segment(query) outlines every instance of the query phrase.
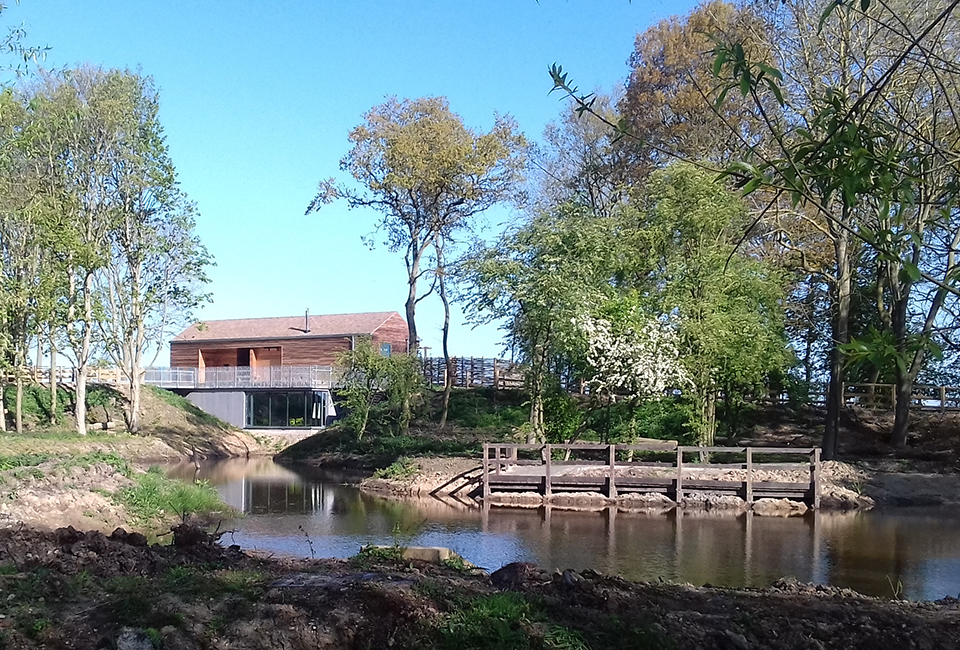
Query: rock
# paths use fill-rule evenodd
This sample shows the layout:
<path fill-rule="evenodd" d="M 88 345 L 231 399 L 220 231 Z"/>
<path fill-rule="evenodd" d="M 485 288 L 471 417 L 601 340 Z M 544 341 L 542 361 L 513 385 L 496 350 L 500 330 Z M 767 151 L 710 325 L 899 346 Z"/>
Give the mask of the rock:
<path fill-rule="evenodd" d="M 573 570 L 568 569 L 563 571 L 562 576 L 562 580 L 565 587 L 570 588 L 575 587 L 585 580 L 583 577 Z"/>
<path fill-rule="evenodd" d="M 795 516 L 804 514 L 808 509 L 805 503 L 788 499 L 776 499 L 764 498 L 756 501 L 753 505 L 753 512 L 758 515 L 763 516 Z"/>
<path fill-rule="evenodd" d="M 153 642 L 150 638 L 144 631 L 130 628 L 123 628 L 116 641 L 116 646 L 117 650 L 155 650 Z"/>
<path fill-rule="evenodd" d="M 499 588 L 514 588 L 520 586 L 531 577 L 536 570 L 536 566 L 530 563 L 518 562 L 514 562 L 504 566 L 492 573 L 490 577 L 493 584 Z"/>

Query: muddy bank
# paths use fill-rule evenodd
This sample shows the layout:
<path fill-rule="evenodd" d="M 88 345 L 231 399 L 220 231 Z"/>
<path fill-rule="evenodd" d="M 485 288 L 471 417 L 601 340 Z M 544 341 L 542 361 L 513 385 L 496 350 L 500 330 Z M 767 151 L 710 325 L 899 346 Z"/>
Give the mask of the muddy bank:
<path fill-rule="evenodd" d="M 762 648 L 960 648 L 960 603 L 953 599 L 917 603 L 865 597 L 849 590 L 811 586 L 784 579 L 765 589 L 738 590 L 663 583 L 637 583 L 588 571 L 547 573 L 529 565 L 511 564 L 489 576 L 416 561 L 393 561 L 387 554 L 359 556 L 351 560 L 279 561 L 250 556 L 237 547 L 224 548 L 195 529 L 178 530 L 171 546 L 147 546 L 143 537 L 118 532 L 110 536 L 66 530 L 44 533 L 30 529 L 0 530 L 0 602 L 4 603 L 0 640 L 8 648 L 53 648 L 161 647 L 170 650 L 210 648 L 436 648 L 693 648 L 711 650 Z"/>
<path fill-rule="evenodd" d="M 410 461 L 418 468 L 414 475 L 402 478 L 368 478 L 360 484 L 361 489 L 369 493 L 397 498 L 433 495 L 465 497 L 471 494 L 476 495 L 482 480 L 481 466 L 477 460 L 460 458 L 417 458 Z M 548 497 L 530 491 L 526 493 L 495 493 L 491 495 L 491 504 L 535 507 L 546 504 L 577 509 L 600 509 L 613 505 L 629 510 L 649 510 L 668 509 L 679 505 L 662 494 L 628 494 L 612 499 L 591 492 L 555 494 Z M 871 473 L 843 462 L 829 461 L 822 465 L 821 507 L 828 509 L 870 509 L 876 502 L 864 489 L 870 484 Z M 719 494 L 692 494 L 684 498 L 681 507 L 739 511 L 748 509 L 747 503 L 739 497 Z M 754 505 L 754 510 L 761 514 L 802 514 L 807 508 L 802 504 L 784 499 L 760 499 Z M 688 478 L 743 481 L 746 475 L 745 470 L 731 469 L 694 468 L 684 475 Z M 755 481 L 804 481 L 808 478 L 803 471 L 758 469 L 754 471 Z M 673 476 L 675 470 L 630 468 L 624 475 Z M 583 476 L 606 471 L 601 469 L 583 468 L 570 474 Z M 960 498 L 960 482 L 957 483 L 957 497 Z M 905 492 L 902 498 L 910 498 Z"/>

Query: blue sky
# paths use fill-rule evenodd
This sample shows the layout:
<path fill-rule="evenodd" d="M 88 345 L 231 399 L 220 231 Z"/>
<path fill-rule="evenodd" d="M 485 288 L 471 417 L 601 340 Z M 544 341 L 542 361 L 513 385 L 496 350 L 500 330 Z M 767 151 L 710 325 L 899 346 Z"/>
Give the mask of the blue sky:
<path fill-rule="evenodd" d="M 549 64 L 561 63 L 582 89 L 611 89 L 623 82 L 636 34 L 664 17 L 689 11 L 695 3 L 686 0 L 635 2 L 623 0 L 332 1 L 243 1 L 23 0 L 4 11 L 3 24 L 24 26 L 28 44 L 50 46 L 44 66 L 60 67 L 86 63 L 108 67 L 137 69 L 155 79 L 161 98 L 161 119 L 182 187 L 199 208 L 198 233 L 218 261 L 210 276 L 214 301 L 196 314 L 201 320 L 288 315 L 396 310 L 403 313 L 405 282 L 402 258 L 380 246 L 370 252 L 359 239 L 372 231 L 378 214 L 334 204 L 311 216 L 303 214 L 320 178 L 343 177 L 337 163 L 349 147 L 346 134 L 363 119 L 361 114 L 390 95 L 406 98 L 443 94 L 469 127 L 487 129 L 496 112 L 512 114 L 529 139 L 538 140 L 546 124 L 558 117 L 562 107 L 558 95 L 550 95 Z M 499 353 L 500 334 L 493 325 L 470 330 L 457 314 L 451 336 L 451 352 L 458 355 L 490 356 Z M 423 344 L 438 353 L 443 310 L 429 297 L 417 312 Z M 489 215 L 490 237 L 515 215 L 502 208 Z"/>

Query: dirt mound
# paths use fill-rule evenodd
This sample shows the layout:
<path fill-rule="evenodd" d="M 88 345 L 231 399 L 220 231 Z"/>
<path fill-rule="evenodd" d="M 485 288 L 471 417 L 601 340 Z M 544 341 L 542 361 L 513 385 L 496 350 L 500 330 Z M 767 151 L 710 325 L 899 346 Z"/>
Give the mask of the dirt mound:
<path fill-rule="evenodd" d="M 0 601 L 6 606 L 0 622 L 0 641 L 10 648 L 114 648 L 138 639 L 166 649 L 234 648 L 283 649 L 468 647 L 687 648 L 726 650 L 748 648 L 960 648 L 960 604 L 955 599 L 918 603 L 867 598 L 849 590 L 808 585 L 784 578 L 767 589 L 734 590 L 687 585 L 635 583 L 589 571 L 547 573 L 530 564 L 513 564 L 489 577 L 429 564 L 360 556 L 350 561 L 273 561 L 247 556 L 236 547 L 223 548 L 209 535 L 195 529 L 176 530 L 174 546 L 146 546 L 144 537 L 118 530 L 109 535 L 66 528 L 48 534 L 24 528 L 0 532 Z"/>

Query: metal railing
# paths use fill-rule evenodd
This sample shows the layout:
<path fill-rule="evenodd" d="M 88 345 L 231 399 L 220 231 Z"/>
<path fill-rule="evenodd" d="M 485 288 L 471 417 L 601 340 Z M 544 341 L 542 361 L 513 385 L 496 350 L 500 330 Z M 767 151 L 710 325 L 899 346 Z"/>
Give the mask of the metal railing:
<path fill-rule="evenodd" d="M 183 389 L 202 388 L 331 388 L 335 382 L 334 368 L 328 366 L 290 366 L 260 367 L 238 366 L 231 367 L 196 368 L 186 367 L 162 368 L 151 368 L 146 371 L 145 383 L 165 388 L 178 388 Z"/>

